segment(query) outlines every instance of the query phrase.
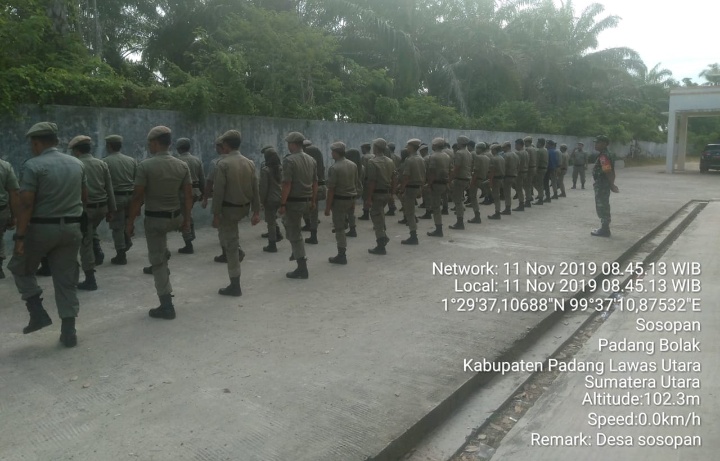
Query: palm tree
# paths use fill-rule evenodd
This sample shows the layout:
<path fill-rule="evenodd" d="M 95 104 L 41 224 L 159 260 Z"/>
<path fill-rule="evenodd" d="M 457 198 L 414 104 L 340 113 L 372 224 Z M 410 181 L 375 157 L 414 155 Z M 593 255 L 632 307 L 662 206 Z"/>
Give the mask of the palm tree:
<path fill-rule="evenodd" d="M 700 72 L 699 76 L 704 77 L 707 81 L 704 85 L 713 86 L 720 86 L 720 64 L 714 63 L 707 66 L 709 67 Z"/>

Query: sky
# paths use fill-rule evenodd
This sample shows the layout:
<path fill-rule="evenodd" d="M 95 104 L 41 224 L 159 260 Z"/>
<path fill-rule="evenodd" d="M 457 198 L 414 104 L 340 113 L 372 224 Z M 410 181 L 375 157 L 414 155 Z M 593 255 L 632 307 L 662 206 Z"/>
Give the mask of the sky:
<path fill-rule="evenodd" d="M 605 6 L 605 12 L 597 18 L 613 15 L 621 16 L 619 27 L 603 32 L 599 37 L 599 49 L 626 46 L 638 52 L 649 69 L 658 63 L 673 72 L 673 78 L 679 81 L 688 77 L 700 84 L 706 81 L 697 75 L 711 63 L 720 63 L 720 0 L 668 0 L 662 1 L 644 0 L 573 0 L 575 10 L 578 15 L 590 4 L 599 3 Z M 553 0 L 559 5 L 562 0 Z"/>

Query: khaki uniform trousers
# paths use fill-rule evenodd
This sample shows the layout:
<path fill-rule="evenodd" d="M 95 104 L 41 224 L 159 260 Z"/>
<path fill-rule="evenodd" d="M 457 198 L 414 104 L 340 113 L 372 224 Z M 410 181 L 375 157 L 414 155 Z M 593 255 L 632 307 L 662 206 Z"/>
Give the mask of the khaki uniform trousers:
<path fill-rule="evenodd" d="M 579 175 L 581 181 L 581 185 L 584 186 L 586 178 L 586 166 L 584 165 L 574 165 L 573 168 L 572 178 L 573 182 L 573 186 L 576 186 L 577 180 Z"/>
<path fill-rule="evenodd" d="M 516 178 L 514 187 L 517 193 L 519 205 L 523 205 L 525 201 L 525 183 L 527 172 L 519 172 Z"/>
<path fill-rule="evenodd" d="M 39 287 L 35 275 L 42 257 L 47 256 L 52 275 L 57 310 L 60 318 L 76 318 L 79 310 L 79 304 L 76 293 L 79 273 L 77 258 L 82 239 L 81 225 L 77 223 L 62 223 L 58 224 L 37 224 L 31 223 L 28 228 L 24 242 L 25 250 L 23 256 L 13 255 L 8 265 L 8 269 L 13 273 L 16 286 L 23 300 L 42 294 L 43 290 Z"/>
<path fill-rule="evenodd" d="M 332 216 L 333 226 L 336 231 L 335 236 L 338 248 L 347 248 L 347 238 L 345 234 L 344 228 L 348 218 L 349 214 L 353 212 L 355 203 L 355 199 L 339 199 L 335 197 L 332 204 Z"/>
<path fill-rule="evenodd" d="M 313 210 L 308 210 L 303 217 L 309 224 L 311 230 L 317 231 L 319 220 L 319 212 L 320 206 L 316 206 Z M 327 186 L 321 185 L 323 186 L 318 186 L 317 199 L 318 205 L 321 201 L 326 199 L 327 190 Z"/>
<path fill-rule="evenodd" d="M 8 203 L 6 208 L 0 212 L 0 260 L 6 259 L 6 254 L 4 240 L 4 235 L 7 229 L 8 224 L 11 216 L 10 204 Z"/>
<path fill-rule="evenodd" d="M 407 221 L 410 231 L 417 231 L 416 214 L 416 199 L 421 196 L 422 187 L 413 187 L 407 186 L 404 192 L 403 198 L 402 200 L 404 217 Z"/>
<path fill-rule="evenodd" d="M 496 214 L 500 213 L 501 209 L 501 203 L 500 198 L 501 194 L 500 192 L 502 187 L 504 183 L 504 177 L 494 177 L 492 181 L 492 192 Z M 510 191 L 505 192 L 510 194 Z"/>
<path fill-rule="evenodd" d="M 96 233 L 98 227 L 106 216 L 108 212 L 108 206 L 102 206 L 104 207 L 95 208 L 87 207 L 86 212 L 88 220 L 88 227 L 87 231 L 83 236 L 80 251 L 80 256 L 82 268 L 83 271 L 87 271 L 94 270 L 95 266 L 95 257 L 93 249 L 93 239 Z"/>
<path fill-rule="evenodd" d="M 386 225 L 384 209 L 390 198 L 390 194 L 384 193 L 374 193 L 372 197 L 372 203 L 370 211 L 370 217 L 372 221 L 375 234 L 377 240 L 383 239 L 387 237 L 386 230 Z"/>
<path fill-rule="evenodd" d="M 480 183 L 484 180 L 478 178 L 474 186 L 469 184 L 468 188 L 468 192 L 470 200 L 470 206 L 476 215 L 479 213 L 479 207 L 478 192 L 480 189 L 477 184 Z"/>
<path fill-rule="evenodd" d="M 561 193 L 561 194 L 566 195 L 564 180 L 567 170 L 561 169 L 559 168 L 557 171 L 557 186 Z"/>
<path fill-rule="evenodd" d="M 442 220 L 443 196 L 447 194 L 448 186 L 449 185 L 445 184 L 433 183 L 429 192 L 431 196 L 431 201 L 429 206 L 433 216 L 434 224 L 437 225 L 442 225 Z"/>
<path fill-rule="evenodd" d="M 506 209 L 511 209 L 512 205 L 513 188 L 516 182 L 516 177 L 505 176 L 503 180 L 504 200 Z"/>
<path fill-rule="evenodd" d="M 179 231 L 183 220 L 182 213 L 174 218 L 169 218 L 145 217 L 144 222 L 149 261 L 152 267 L 157 296 L 168 295 L 172 293 L 172 288 L 169 277 L 168 261 L 169 253 L 167 246 L 167 233 Z"/>
<path fill-rule="evenodd" d="M 126 250 L 126 240 L 125 232 L 128 214 L 131 200 L 131 196 L 127 195 L 115 195 L 116 206 L 116 210 L 113 214 L 113 218 L 109 224 L 112 234 L 115 251 Z"/>
<path fill-rule="evenodd" d="M 465 198 L 465 191 L 468 187 L 470 181 L 466 179 L 454 179 L 452 182 L 452 195 L 453 201 L 455 205 L 455 215 L 459 218 L 463 218 L 465 210 L 464 202 Z"/>
<path fill-rule="evenodd" d="M 532 201 L 534 195 L 533 192 L 535 178 L 537 174 L 537 168 L 531 168 L 527 171 L 524 182 L 525 188 L 525 199 L 527 202 Z"/>
<path fill-rule="evenodd" d="M 278 225 L 277 222 L 277 213 L 280 205 L 278 201 L 277 203 L 269 203 L 265 205 L 264 210 L 264 219 L 267 225 L 268 237 L 268 242 L 276 242 L 277 238 Z"/>
<path fill-rule="evenodd" d="M 298 202 L 288 200 L 285 209 L 286 211 L 282 221 L 286 231 L 286 238 L 290 241 L 293 255 L 297 259 L 301 259 L 306 257 L 304 245 L 304 239 L 301 231 L 302 225 L 302 217 L 309 211 L 311 199 L 309 198 L 306 200 Z"/>
<path fill-rule="evenodd" d="M 544 194 L 544 182 L 547 169 L 538 169 L 535 176 L 534 181 L 534 186 L 537 191 L 537 199 L 543 198 Z"/>
<path fill-rule="evenodd" d="M 250 208 L 250 204 L 240 207 L 233 207 L 223 206 L 221 212 L 220 220 L 218 230 L 220 236 L 220 240 L 224 243 L 226 251 L 228 274 L 230 278 L 241 276 L 239 253 L 240 248 L 238 223 L 249 214 Z"/>

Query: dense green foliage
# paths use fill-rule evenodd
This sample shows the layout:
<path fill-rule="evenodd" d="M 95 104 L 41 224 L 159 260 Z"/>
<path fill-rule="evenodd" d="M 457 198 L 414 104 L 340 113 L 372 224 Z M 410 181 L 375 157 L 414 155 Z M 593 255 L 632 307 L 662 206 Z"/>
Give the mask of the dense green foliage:
<path fill-rule="evenodd" d="M 555 132 L 588 137 L 603 131 L 618 141 L 640 140 L 663 141 L 669 88 L 681 84 L 657 65 L 650 70 L 632 49 L 598 49 L 598 34 L 616 26 L 620 18 L 606 14 L 599 3 L 577 12 L 571 0 L 558 7 L 550 0 L 171 0 L 0 0 L 0 111 L 11 114 L 19 103 L 178 109 L 198 120 L 212 112 L 343 121 L 530 132 Z M 709 84 L 718 84 L 717 63 L 702 72 Z M 712 124 L 699 126 L 698 142 L 717 128 Z"/>

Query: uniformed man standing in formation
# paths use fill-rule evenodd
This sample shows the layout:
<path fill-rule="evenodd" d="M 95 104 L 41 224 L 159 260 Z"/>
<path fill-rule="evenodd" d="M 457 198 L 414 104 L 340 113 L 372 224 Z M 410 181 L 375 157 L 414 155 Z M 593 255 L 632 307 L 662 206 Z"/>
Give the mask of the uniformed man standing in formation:
<path fill-rule="evenodd" d="M 558 199 L 557 191 L 558 187 L 557 182 L 557 174 L 560 163 L 560 156 L 555 141 L 550 140 L 547 141 L 548 151 L 548 166 L 543 183 L 547 202 L 550 203 L 551 199 Z M 550 194 L 550 187 L 552 187 L 553 194 L 551 198 Z"/>
<path fill-rule="evenodd" d="M 594 189 L 597 214 L 601 222 L 601 227 L 592 231 L 590 235 L 602 237 L 610 237 L 611 233 L 610 228 L 611 218 L 609 198 L 610 198 L 610 192 L 618 193 L 619 189 L 615 184 L 615 177 L 614 162 L 608 150 L 609 140 L 607 136 L 601 135 L 596 137 L 595 142 L 595 150 L 598 151 L 598 156 L 593 169 Z"/>
<path fill-rule="evenodd" d="M 363 174 L 362 178 L 363 188 L 363 192 L 362 196 L 363 200 L 363 214 L 357 219 L 362 220 L 370 220 L 369 213 L 369 207 L 367 203 L 368 198 L 367 189 L 367 175 L 368 161 L 373 157 L 371 145 L 370 143 L 363 143 L 361 146 L 361 161 Z"/>
<path fill-rule="evenodd" d="M 353 212 L 360 182 L 357 166 L 345 158 L 346 145 L 341 142 L 331 144 L 331 154 L 335 163 L 330 167 L 329 172 L 328 188 L 324 213 L 326 217 L 332 215 L 333 225 L 336 230 L 335 235 L 338 253 L 335 257 L 330 257 L 329 262 L 335 264 L 347 264 L 346 250 L 347 246 L 347 238 L 344 229 L 349 213 Z"/>
<path fill-rule="evenodd" d="M 537 143 L 536 156 L 537 154 L 537 173 L 535 179 L 535 188 L 537 191 L 537 200 L 536 205 L 543 205 L 545 202 L 543 198 L 545 191 L 545 178 L 547 171 L 549 160 L 549 155 L 545 145 L 546 143 L 544 138 L 538 138 Z"/>
<path fill-rule="evenodd" d="M 482 222 L 479 209 L 478 196 L 478 189 L 482 190 L 486 198 L 490 195 L 487 191 L 487 179 L 490 163 L 490 157 L 487 155 L 488 149 L 487 143 L 481 142 L 476 144 L 475 153 L 473 159 L 473 172 L 471 181 L 469 186 L 470 204 L 474 213 L 474 217 L 467 222 L 478 224 Z"/>
<path fill-rule="evenodd" d="M 515 154 L 519 160 L 518 173 L 515 182 L 515 188 L 518 200 L 518 207 L 517 207 L 511 211 L 525 211 L 525 183 L 529 169 L 529 156 L 527 152 L 524 148 L 524 141 L 518 138 L 515 142 Z"/>
<path fill-rule="evenodd" d="M 10 163 L 0 159 L 0 279 L 6 278 L 3 268 L 3 264 L 6 257 L 4 241 L 4 235 L 6 231 L 15 228 L 15 218 L 14 211 L 18 206 L 18 192 L 19 186 L 17 178 Z"/>
<path fill-rule="evenodd" d="M 505 158 L 500 154 L 501 150 L 501 146 L 497 144 L 493 144 L 490 149 L 492 156 L 490 160 L 489 176 L 492 186 L 492 194 L 494 198 L 495 212 L 493 215 L 488 216 L 489 219 L 497 220 L 501 219 L 501 209 L 500 190 L 504 183 L 505 169 Z M 505 191 L 506 194 L 511 194 L 511 191 Z"/>
<path fill-rule="evenodd" d="M 560 189 L 559 197 L 566 197 L 566 194 L 564 180 L 568 168 L 569 162 L 569 153 L 567 152 L 568 148 L 566 144 L 561 144 L 560 148 L 559 159 L 559 167 L 557 173 L 557 184 L 559 191 Z"/>
<path fill-rule="evenodd" d="M 396 144 L 393 142 L 388 142 L 388 151 L 387 156 L 393 161 L 395 168 L 395 172 L 396 178 L 399 173 L 400 163 L 401 165 L 401 160 L 400 156 L 396 154 Z M 389 203 L 389 209 L 385 216 L 395 216 L 396 209 L 396 205 L 394 199 L 394 194 Z"/>
<path fill-rule="evenodd" d="M 422 201 L 418 208 L 425 208 L 426 210 L 425 215 L 418 217 L 421 219 L 432 219 L 431 204 L 432 200 L 431 195 L 429 188 L 423 187 L 422 194 L 421 192 Z M 421 157 L 425 163 L 425 168 L 427 172 L 429 159 L 428 150 L 428 146 L 424 143 L 420 145 L 419 152 Z"/>
<path fill-rule="evenodd" d="M 533 192 L 537 174 L 537 151 L 534 145 L 532 143 L 534 138 L 528 136 L 523 139 L 525 150 L 528 154 L 528 171 L 525 182 L 526 185 L 525 190 L 525 199 L 524 208 L 531 208 L 534 195 Z"/>
<path fill-rule="evenodd" d="M 219 290 L 219 294 L 229 296 L 242 296 L 240 282 L 241 271 L 240 264 L 240 251 L 238 223 L 252 211 L 251 225 L 259 224 L 260 198 L 258 180 L 255 171 L 255 164 L 240 153 L 239 148 L 242 139 L 240 131 L 230 130 L 221 137 L 224 157 L 217 162 L 214 182 L 213 203 L 212 207 L 213 215 L 213 227 L 219 230 L 220 240 L 224 243 L 227 254 L 230 285 Z"/>
<path fill-rule="evenodd" d="M 138 166 L 130 212 L 126 230 L 131 237 L 134 233 L 134 220 L 140 213 L 141 205 L 145 203 L 145 218 L 144 223 L 149 260 L 154 278 L 156 291 L 160 300 L 160 306 L 149 311 L 150 318 L 174 319 L 176 315 L 172 299 L 172 288 L 169 276 L 168 261 L 170 254 L 167 247 L 167 233 L 182 230 L 186 232 L 190 230 L 190 218 L 193 204 L 192 187 L 188 166 L 182 161 L 171 156 L 169 150 L 171 143 L 171 130 L 164 126 L 157 126 L 150 130 L 147 137 L 150 156 Z M 179 191 L 183 191 L 183 199 L 181 204 Z"/>
<path fill-rule="evenodd" d="M 268 240 L 268 245 L 263 247 L 263 251 L 273 253 L 277 252 L 277 242 L 281 241 L 283 237 L 277 222 L 277 213 L 280 206 L 282 185 L 282 168 L 280 158 L 275 148 L 270 146 L 265 146 L 261 152 L 264 156 L 265 161 L 260 173 L 260 183 L 259 187 L 260 199 L 261 204 L 264 210 L 264 218 L 267 225 L 267 234 L 264 235 Z"/>
<path fill-rule="evenodd" d="M 132 245 L 132 240 L 126 231 L 130 202 L 133 191 L 137 165 L 135 159 L 121 153 L 123 138 L 118 135 L 112 135 L 105 138 L 107 156 L 103 159 L 108 167 L 112 183 L 116 209 L 109 224 L 112 234 L 116 256 L 110 260 L 112 264 L 121 265 L 127 264 L 126 254 Z"/>
<path fill-rule="evenodd" d="M 202 208 L 206 209 L 209 199 L 213 197 L 213 192 L 215 169 L 217 163 L 224 155 L 222 149 L 223 144 L 221 139 L 219 136 L 215 141 L 215 150 L 218 155 L 219 156 L 211 160 L 208 170 L 206 180 L 206 186 L 202 203 Z M 222 251 L 221 255 L 214 257 L 214 261 L 218 263 L 227 263 L 226 250 L 222 241 L 220 241 Z"/>
<path fill-rule="evenodd" d="M 435 237 L 443 237 L 442 212 L 442 198 L 447 192 L 450 179 L 451 169 L 451 161 L 449 155 L 444 152 L 446 141 L 442 138 L 436 138 L 432 140 L 432 152 L 427 163 L 426 180 L 425 188 L 429 191 L 430 195 L 428 209 L 432 214 L 435 226 L 435 230 L 427 233 L 428 236 Z"/>
<path fill-rule="evenodd" d="M 192 189 L 193 203 L 197 202 L 202 200 L 202 196 L 206 186 L 205 175 L 202 163 L 199 158 L 191 154 L 191 143 L 190 139 L 184 138 L 179 138 L 176 143 L 177 158 L 186 163 L 189 169 L 192 183 Z M 183 231 L 182 236 L 185 243 L 184 247 L 179 249 L 177 253 L 184 254 L 194 254 L 193 242 L 195 238 L 194 220 L 190 215 L 190 228 L 189 232 Z"/>
<path fill-rule="evenodd" d="M 93 236 L 97 233 L 97 228 L 103 220 L 112 221 L 112 215 L 116 209 L 115 199 L 112 181 L 108 166 L 105 162 L 96 158 L 91 154 L 92 144 L 91 138 L 87 136 L 77 136 L 70 141 L 68 146 L 73 156 L 79 159 L 83 164 L 87 180 L 88 197 L 84 207 L 84 213 L 86 221 L 80 252 L 82 268 L 86 279 L 78 285 L 78 289 L 90 291 L 98 290 L 95 274 L 95 255 L 93 249 Z"/>
<path fill-rule="evenodd" d="M 519 159 L 516 154 L 512 151 L 512 147 L 511 142 L 507 141 L 502 144 L 502 153 L 505 163 L 505 172 L 503 181 L 503 185 L 505 204 L 505 209 L 500 213 L 504 215 L 511 215 L 512 207 L 512 192 L 519 170 Z"/>
<path fill-rule="evenodd" d="M 371 208 L 370 213 L 376 238 L 376 247 L 368 250 L 370 254 L 382 255 L 386 254 L 386 246 L 389 241 L 386 231 L 385 215 L 383 214 L 385 206 L 389 201 L 393 201 L 393 190 L 396 186 L 396 179 L 395 164 L 390 158 L 385 155 L 386 149 L 386 140 L 379 138 L 372 142 L 374 157 L 368 161 L 368 170 L 367 174 L 368 182 L 368 200 Z"/>
<path fill-rule="evenodd" d="M 417 219 L 415 211 L 416 205 L 416 199 L 421 195 L 421 191 L 426 179 L 426 173 L 424 159 L 419 155 L 418 151 L 422 142 L 418 139 L 413 138 L 408 141 L 406 147 L 408 152 L 408 156 L 404 163 L 399 193 L 402 197 L 404 220 L 400 221 L 401 224 L 408 224 L 410 232 L 410 238 L 401 241 L 402 244 L 409 245 L 417 245 L 419 242 L 417 236 Z"/>
<path fill-rule="evenodd" d="M 580 177 L 581 185 L 582 189 L 585 189 L 585 180 L 586 168 L 588 161 L 588 157 L 587 152 L 584 151 L 584 143 L 578 143 L 577 146 L 570 155 L 570 162 L 573 166 L 572 178 L 573 182 L 572 189 L 576 189 L 578 177 Z"/>
<path fill-rule="evenodd" d="M 464 207 L 465 194 L 470 182 L 472 171 L 472 165 L 473 161 L 471 153 L 466 149 L 470 139 L 465 136 L 458 136 L 457 141 L 458 150 L 455 153 L 453 160 L 453 168 L 451 176 L 451 188 L 452 198 L 455 206 L 456 224 L 448 226 L 452 229 L 457 230 L 465 230 L 464 217 L 465 205 Z"/>
<path fill-rule="evenodd" d="M 306 139 L 303 144 L 304 148 L 304 152 L 310 156 L 315 160 L 318 178 L 318 184 L 317 201 L 325 200 L 327 191 L 325 174 L 324 159 L 323 155 L 317 147 L 313 145 L 311 141 Z M 310 244 L 318 244 L 317 236 L 317 232 L 319 220 L 319 211 L 317 206 L 308 211 L 304 217 L 311 235 L 310 237 L 305 239 L 305 243 Z M 307 229 L 304 226 L 303 230 Z"/>
<path fill-rule="evenodd" d="M 12 210 L 17 218 L 14 253 L 8 267 L 13 274 L 18 290 L 26 304 L 30 317 L 29 323 L 23 330 L 24 335 L 53 324 L 40 299 L 43 291 L 37 284 L 35 273 L 42 257 L 47 255 L 52 274 L 58 315 L 62 319 L 60 342 L 68 348 L 77 345 L 75 322 L 79 309 L 76 288 L 79 276 L 77 258 L 82 238 L 81 225 L 83 205 L 87 198 L 87 182 L 82 162 L 71 156 L 63 154 L 58 150 L 57 126 L 53 123 L 41 122 L 31 127 L 26 135 L 30 140 L 33 157 L 25 162 L 19 189 L 18 209 Z"/>
<path fill-rule="evenodd" d="M 303 152 L 304 134 L 297 132 L 290 132 L 285 139 L 290 154 L 284 157 L 283 164 L 283 178 L 281 204 L 279 212 L 283 217 L 283 221 L 286 231 L 286 235 L 292 246 L 291 260 L 297 260 L 297 269 L 286 274 L 287 278 L 300 279 L 307 279 L 309 275 L 307 267 L 307 260 L 301 230 L 302 218 L 306 212 L 317 205 L 318 180 L 316 163 L 313 158 Z"/>

